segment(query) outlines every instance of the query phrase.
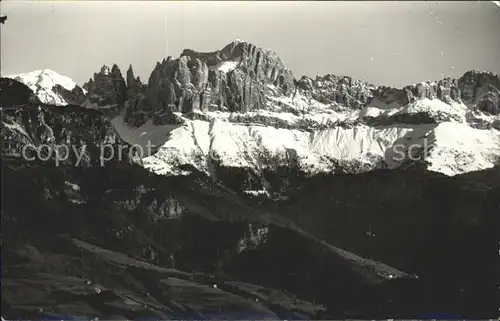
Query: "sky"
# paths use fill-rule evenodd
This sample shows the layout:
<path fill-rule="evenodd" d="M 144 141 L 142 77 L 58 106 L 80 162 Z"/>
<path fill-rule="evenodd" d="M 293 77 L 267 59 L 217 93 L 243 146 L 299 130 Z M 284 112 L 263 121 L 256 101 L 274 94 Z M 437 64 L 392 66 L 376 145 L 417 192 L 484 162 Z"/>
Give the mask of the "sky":
<path fill-rule="evenodd" d="M 124 74 L 130 64 L 143 81 L 147 80 L 156 63 L 169 56 L 178 57 L 185 48 L 201 51 L 212 51 L 220 49 L 235 39 L 241 39 L 276 52 L 297 78 L 303 75 L 313 77 L 326 74 L 347 75 L 375 84 L 400 87 L 422 81 L 439 79 L 445 76 L 458 77 L 468 70 L 475 69 L 500 72 L 500 7 L 490 2 L 446 2 L 424 1 L 413 2 L 327 1 L 257 1 L 247 2 L 229 1 L 223 2 L 155 1 L 41 1 L 3 0 L 0 4 L 1 13 L 9 18 L 1 27 L 1 75 L 10 75 L 41 69 L 51 69 L 82 84 L 104 65 L 118 64 Z"/>

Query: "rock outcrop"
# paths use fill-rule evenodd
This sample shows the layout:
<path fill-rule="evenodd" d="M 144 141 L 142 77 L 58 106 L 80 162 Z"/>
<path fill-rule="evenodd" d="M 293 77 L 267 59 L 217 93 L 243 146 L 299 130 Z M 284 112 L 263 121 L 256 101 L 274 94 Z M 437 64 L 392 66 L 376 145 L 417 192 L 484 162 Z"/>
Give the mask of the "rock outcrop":
<path fill-rule="evenodd" d="M 10 78 L 0 78 L 0 105 L 2 108 L 6 108 L 28 104 L 33 103 L 41 103 L 37 96 L 33 92 L 29 87 L 22 83 Z"/>
<path fill-rule="evenodd" d="M 158 63 L 151 74 L 148 83 L 148 88 L 143 99 L 132 105 L 130 119 L 140 118 L 140 122 L 134 121 L 134 125 L 140 125 L 153 118 L 156 124 L 163 124 L 171 120 L 173 112 L 189 113 L 196 111 L 212 111 L 245 112 L 265 108 L 269 91 L 268 85 L 274 85 L 282 95 L 290 95 L 294 90 L 294 83 L 292 74 L 284 65 L 274 52 L 265 50 L 246 42 L 237 41 L 228 45 L 221 50 L 210 53 L 200 53 L 186 49 L 178 59 L 169 58 Z"/>
<path fill-rule="evenodd" d="M 115 63 L 111 68 L 105 65 L 102 67 L 99 73 L 94 73 L 93 79 L 91 78 L 88 82 L 84 84 L 83 88 L 87 90 L 90 101 L 98 107 L 105 107 L 117 105 L 123 105 L 127 99 L 127 86 L 125 81 L 119 68 Z"/>
<path fill-rule="evenodd" d="M 86 99 L 86 94 L 84 90 L 80 87 L 79 86 L 75 86 L 71 91 L 58 84 L 55 84 L 52 90 L 57 94 L 69 105 L 81 105 L 85 104 Z"/>
<path fill-rule="evenodd" d="M 458 80 L 458 86 L 461 93 L 461 97 L 465 104 L 471 107 L 486 113 L 494 115 L 500 115 L 500 74 L 488 72 L 468 71 Z"/>
<path fill-rule="evenodd" d="M 474 71 L 468 71 L 461 77 L 457 79 L 447 78 L 434 82 L 427 81 L 399 89 L 381 86 L 372 90 L 374 100 L 370 103 L 380 102 L 391 104 L 395 103 L 402 106 L 423 99 L 438 99 L 448 104 L 455 103 L 463 103 L 472 110 L 477 110 L 492 115 L 496 115 L 500 114 L 500 75 L 495 73 Z"/>
<path fill-rule="evenodd" d="M 142 82 L 140 78 L 141 77 L 135 77 L 132 67 L 132 65 L 130 65 L 126 75 L 127 96 L 128 98 L 132 98 L 137 96 L 143 93 L 146 87 Z"/>
<path fill-rule="evenodd" d="M 339 105 L 354 109 L 359 109 L 365 107 L 367 104 L 374 96 L 370 89 L 371 87 L 365 82 L 346 76 L 337 76 L 330 74 L 314 79 L 304 76 L 297 82 L 298 87 L 303 90 L 305 95 L 324 104 L 332 104 Z"/>

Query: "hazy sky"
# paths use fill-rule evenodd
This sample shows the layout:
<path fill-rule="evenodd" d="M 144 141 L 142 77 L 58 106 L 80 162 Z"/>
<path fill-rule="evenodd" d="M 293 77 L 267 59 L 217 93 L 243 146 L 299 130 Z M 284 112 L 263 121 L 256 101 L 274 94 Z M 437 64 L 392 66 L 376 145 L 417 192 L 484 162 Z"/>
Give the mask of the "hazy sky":
<path fill-rule="evenodd" d="M 178 57 L 184 48 L 202 51 L 213 51 L 221 48 L 231 41 L 238 38 L 275 51 L 292 70 L 296 77 L 322 75 L 328 73 L 349 75 L 376 84 L 400 86 L 426 80 L 435 80 L 445 76 L 457 77 L 467 70 L 476 69 L 500 72 L 500 8 L 489 2 L 358 2 L 354 1 L 340 2 L 226 2 L 80 1 L 29 1 L 12 0 L 0 2 L 1 12 L 9 17 L 1 29 L 1 75 L 6 75 L 47 68 L 52 69 L 82 84 L 105 64 L 117 63 L 124 73 L 131 63 L 136 74 L 146 81 L 156 62 L 168 56 Z"/>

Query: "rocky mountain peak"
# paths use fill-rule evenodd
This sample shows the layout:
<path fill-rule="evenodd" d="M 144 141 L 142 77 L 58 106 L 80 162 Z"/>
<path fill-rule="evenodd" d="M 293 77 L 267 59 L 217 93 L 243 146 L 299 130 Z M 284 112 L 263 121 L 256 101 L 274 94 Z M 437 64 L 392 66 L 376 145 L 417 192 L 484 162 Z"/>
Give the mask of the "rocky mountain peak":
<path fill-rule="evenodd" d="M 21 74 L 8 76 L 7 77 L 18 81 L 29 87 L 42 103 L 51 104 L 61 106 L 69 104 L 81 104 L 85 98 L 85 92 L 73 80 L 54 71 L 49 69 L 43 69 Z"/>
<path fill-rule="evenodd" d="M 133 105 L 129 119 L 142 119 L 139 123 L 133 122 L 138 126 L 152 117 L 156 123 L 171 120 L 173 112 L 189 113 L 195 111 L 220 111 L 243 112 L 265 108 L 270 91 L 269 86 L 273 87 L 282 95 L 289 95 L 293 93 L 295 88 L 292 73 L 272 51 L 263 49 L 247 42 L 233 41 L 220 50 L 209 52 L 200 52 L 186 48 L 177 59 L 167 58 L 157 63 L 149 78 L 147 91 L 144 98 Z"/>
<path fill-rule="evenodd" d="M 264 82 L 275 85 L 281 89 L 285 94 L 289 94 L 293 92 L 294 88 L 293 76 L 290 70 L 286 67 L 277 54 L 270 50 L 264 49 L 246 41 L 237 40 L 228 44 L 218 51 L 202 53 L 189 49 L 182 50 L 181 59 L 186 56 L 185 61 L 199 60 L 212 70 L 219 71 L 226 73 L 236 70 L 240 70 L 255 81 Z"/>
<path fill-rule="evenodd" d="M 115 76 L 116 77 L 122 77 L 122 74 L 118 65 L 114 64 L 113 65 L 111 69 L 111 75 Z"/>
<path fill-rule="evenodd" d="M 129 67 L 127 71 L 127 86 L 129 86 L 129 83 L 134 81 L 135 79 L 135 78 L 133 70 L 132 65 L 129 65 Z"/>
<path fill-rule="evenodd" d="M 107 65 L 103 65 L 101 68 L 100 73 L 103 75 L 109 75 L 111 73 L 110 69 Z"/>
<path fill-rule="evenodd" d="M 350 108 L 359 109 L 365 106 L 373 98 L 372 87 L 367 83 L 361 80 L 356 80 L 351 77 L 343 75 L 339 76 L 331 74 L 327 74 L 323 76 L 318 76 L 314 79 L 304 76 L 299 80 L 297 82 L 297 87 L 302 90 L 304 95 L 325 104 L 339 104 Z"/>
<path fill-rule="evenodd" d="M 102 66 L 99 73 L 94 73 L 93 79 L 90 79 L 89 82 L 85 83 L 83 87 L 88 91 L 88 97 L 91 103 L 99 107 L 124 104 L 128 97 L 127 92 L 127 86 L 119 67 L 114 63 L 111 68 L 106 65 Z"/>
<path fill-rule="evenodd" d="M 489 114 L 496 115 L 500 114 L 500 74 L 498 73 L 487 72 L 475 70 L 465 72 L 464 75 L 457 80 L 457 85 L 461 93 L 461 97 L 464 103 L 471 107 L 475 108 Z"/>
<path fill-rule="evenodd" d="M 138 95 L 143 92 L 144 86 L 141 82 L 140 77 L 135 77 L 132 65 L 129 65 L 126 76 L 127 93 L 129 98 L 134 97 Z"/>

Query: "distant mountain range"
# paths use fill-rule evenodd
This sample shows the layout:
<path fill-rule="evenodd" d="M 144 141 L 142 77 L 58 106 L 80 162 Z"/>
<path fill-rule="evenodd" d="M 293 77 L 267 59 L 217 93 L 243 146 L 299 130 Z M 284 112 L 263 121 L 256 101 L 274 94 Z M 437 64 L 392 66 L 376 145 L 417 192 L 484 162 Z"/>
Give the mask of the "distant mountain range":
<path fill-rule="evenodd" d="M 399 89 L 381 86 L 374 86 L 347 76 L 324 75 L 312 79 L 304 76 L 297 80 L 276 54 L 238 39 L 217 52 L 205 53 L 185 49 L 177 60 L 169 57 L 156 65 L 146 85 L 135 75 L 131 65 L 124 77 L 117 65 L 105 66 L 81 87 L 67 78 L 47 69 L 10 77 L 28 85 L 42 102 L 61 106 L 69 104 L 104 110 L 123 139 L 129 143 L 144 146 L 149 142 L 156 147 L 155 153 L 142 158 L 143 166 L 156 173 L 170 175 L 188 174 L 193 168 L 227 184 L 226 172 L 238 172 L 241 178 L 238 188 L 254 193 L 270 195 L 283 188 L 275 183 L 275 168 L 292 168 L 297 175 L 308 177 L 333 172 L 364 172 L 379 168 L 395 168 L 410 160 L 424 162 L 429 170 L 451 175 L 490 168 L 500 159 L 500 75 L 488 72 L 470 71 L 458 79 L 445 78 L 438 81 L 426 81 Z"/>

